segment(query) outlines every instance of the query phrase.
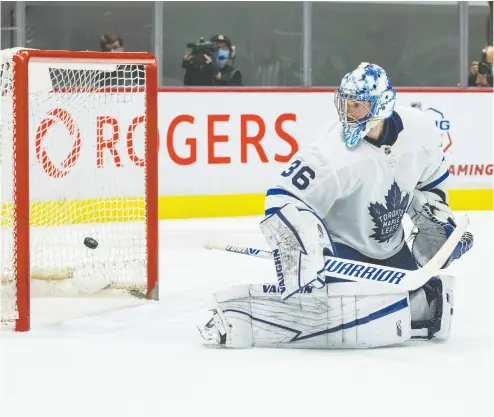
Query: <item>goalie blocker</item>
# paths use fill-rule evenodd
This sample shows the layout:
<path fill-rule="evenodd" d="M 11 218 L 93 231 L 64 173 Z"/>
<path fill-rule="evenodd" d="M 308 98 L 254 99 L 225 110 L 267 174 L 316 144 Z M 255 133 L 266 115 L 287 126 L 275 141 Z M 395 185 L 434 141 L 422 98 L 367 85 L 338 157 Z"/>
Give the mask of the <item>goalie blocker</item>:
<path fill-rule="evenodd" d="M 237 286 L 214 294 L 213 318 L 200 331 L 204 339 L 232 348 L 267 347 L 314 348 L 367 348 L 401 344 L 413 339 L 433 340 L 447 340 L 450 334 L 454 303 L 453 293 L 454 277 L 440 276 L 432 279 L 422 288 L 413 293 L 373 294 L 375 288 L 356 283 L 339 283 L 320 289 L 308 287 L 288 300 L 282 301 L 279 286 L 272 284 L 261 284 Z"/>

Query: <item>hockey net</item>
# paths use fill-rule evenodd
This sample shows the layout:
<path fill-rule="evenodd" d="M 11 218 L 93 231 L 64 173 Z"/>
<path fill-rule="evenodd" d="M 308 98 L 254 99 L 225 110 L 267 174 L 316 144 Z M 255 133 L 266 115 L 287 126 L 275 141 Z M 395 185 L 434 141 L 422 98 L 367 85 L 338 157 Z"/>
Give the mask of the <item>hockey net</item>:
<path fill-rule="evenodd" d="M 13 49 L 1 51 L 0 165 L 1 173 L 1 328 L 13 328 L 19 331 L 28 330 L 30 323 L 30 297 L 71 296 L 90 295 L 109 288 L 156 300 L 158 292 L 157 157 L 158 152 L 156 63 L 153 55 L 142 53 L 98 53 Z"/>

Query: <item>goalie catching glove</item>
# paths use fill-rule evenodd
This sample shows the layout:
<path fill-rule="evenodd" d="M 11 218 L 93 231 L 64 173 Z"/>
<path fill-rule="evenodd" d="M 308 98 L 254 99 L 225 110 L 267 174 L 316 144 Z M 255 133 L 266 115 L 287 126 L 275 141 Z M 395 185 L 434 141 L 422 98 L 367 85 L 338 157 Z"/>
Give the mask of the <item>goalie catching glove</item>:
<path fill-rule="evenodd" d="M 273 251 L 277 276 L 282 300 L 286 300 L 303 288 L 309 285 L 319 289 L 325 286 L 325 277 L 321 274 L 325 265 L 324 252 L 331 256 L 335 256 L 335 249 L 328 232 L 322 220 L 313 212 L 307 209 L 298 209 L 294 204 L 287 204 L 261 222 L 260 228 L 270 247 Z"/>
<path fill-rule="evenodd" d="M 415 226 L 411 236 L 413 238 L 412 253 L 419 265 L 424 266 L 438 251 L 453 232 L 456 226 L 451 209 L 434 193 L 415 190 L 414 197 L 408 213 Z M 469 250 L 473 245 L 473 235 L 469 232 L 465 232 L 449 258 L 443 266 L 445 268 L 450 265 L 453 260 L 458 259 Z"/>

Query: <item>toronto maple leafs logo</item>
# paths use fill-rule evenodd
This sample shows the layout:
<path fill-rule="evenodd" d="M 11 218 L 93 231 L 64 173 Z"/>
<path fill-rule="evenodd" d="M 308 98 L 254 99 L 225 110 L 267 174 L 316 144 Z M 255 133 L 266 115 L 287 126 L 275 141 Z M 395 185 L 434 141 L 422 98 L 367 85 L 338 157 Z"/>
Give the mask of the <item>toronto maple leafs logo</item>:
<path fill-rule="evenodd" d="M 402 196 L 402 192 L 396 182 L 394 181 L 385 198 L 385 205 L 377 202 L 375 203 L 371 203 L 368 209 L 375 227 L 372 229 L 374 233 L 370 237 L 375 239 L 380 243 L 388 242 L 399 227 L 403 217 L 407 209 L 409 200 L 409 192 Z"/>

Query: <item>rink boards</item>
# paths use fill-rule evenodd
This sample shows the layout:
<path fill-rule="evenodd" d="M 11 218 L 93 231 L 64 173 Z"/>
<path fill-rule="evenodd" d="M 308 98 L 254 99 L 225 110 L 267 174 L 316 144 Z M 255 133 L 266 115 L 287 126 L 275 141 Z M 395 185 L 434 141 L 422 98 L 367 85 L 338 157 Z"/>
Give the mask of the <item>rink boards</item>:
<path fill-rule="evenodd" d="M 158 114 L 160 139 L 159 160 L 159 219 L 255 215 L 264 213 L 264 194 L 302 144 L 318 139 L 320 128 L 337 117 L 333 103 L 333 92 L 329 89 L 279 89 L 213 90 L 167 89 L 159 92 Z M 52 163 L 64 171 L 62 176 L 42 171 L 35 154 L 31 154 L 31 167 L 43 178 L 34 192 L 39 207 L 57 204 L 58 210 L 82 213 L 78 221 L 90 222 L 96 219 L 107 221 L 122 220 L 121 210 L 125 210 L 124 220 L 135 220 L 143 215 L 144 171 L 142 162 L 145 132 L 142 123 L 142 95 L 119 101 L 117 106 L 108 109 L 95 93 L 95 107 L 87 106 L 85 113 L 71 115 L 76 125 L 80 126 L 83 146 L 77 160 L 69 167 L 62 165 L 72 148 L 70 134 L 65 126 L 55 123 L 43 139 L 46 152 Z M 442 134 L 444 152 L 450 164 L 450 203 L 455 210 L 493 210 L 492 172 L 493 164 L 492 92 L 455 90 L 428 90 L 416 91 L 408 89 L 398 92 L 398 106 L 415 106 L 426 112 Z M 107 182 L 117 174 L 118 181 L 113 181 L 111 189 L 94 185 Z M 8 201 L 9 187 L 3 182 L 3 202 Z M 40 106 L 40 117 L 54 109 Z M 93 213 L 89 208 L 97 202 L 98 210 Z M 3 214 L 9 211 L 5 203 L 2 207 Z M 58 200 L 63 189 L 63 202 Z M 64 223 L 72 222 L 69 217 Z"/>

